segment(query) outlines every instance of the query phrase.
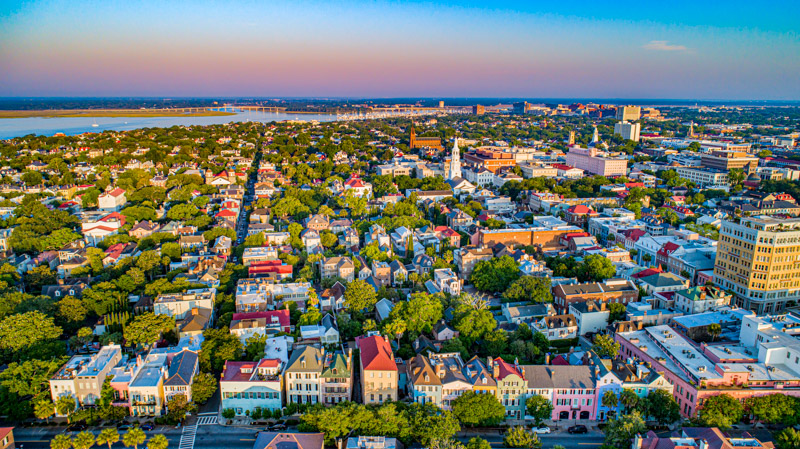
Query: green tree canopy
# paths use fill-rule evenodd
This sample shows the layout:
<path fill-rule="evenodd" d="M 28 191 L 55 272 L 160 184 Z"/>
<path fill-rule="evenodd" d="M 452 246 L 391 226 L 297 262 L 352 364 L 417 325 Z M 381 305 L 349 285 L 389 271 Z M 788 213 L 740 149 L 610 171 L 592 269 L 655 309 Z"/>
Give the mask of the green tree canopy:
<path fill-rule="evenodd" d="M 467 391 L 452 402 L 452 413 L 464 426 L 474 427 L 478 426 L 483 427 L 495 426 L 502 422 L 505 418 L 505 408 L 494 395 L 476 393 L 472 391 Z"/>

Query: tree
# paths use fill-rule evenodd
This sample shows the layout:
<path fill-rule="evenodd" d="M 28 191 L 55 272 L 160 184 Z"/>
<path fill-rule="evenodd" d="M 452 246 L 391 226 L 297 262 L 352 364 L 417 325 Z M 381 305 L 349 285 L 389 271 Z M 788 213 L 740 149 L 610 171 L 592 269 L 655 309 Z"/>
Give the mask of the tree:
<path fill-rule="evenodd" d="M 478 437 L 473 437 L 468 441 L 466 445 L 466 449 L 491 449 L 491 444 L 486 440 L 482 438 Z"/>
<path fill-rule="evenodd" d="M 476 393 L 472 391 L 467 391 L 452 402 L 452 413 L 462 424 L 471 427 L 479 426 L 484 427 L 495 426 L 502 422 L 505 418 L 505 408 L 494 395 Z"/>
<path fill-rule="evenodd" d="M 620 303 L 608 303 L 607 308 L 609 312 L 609 322 L 614 323 L 612 322 L 620 321 L 625 319 L 627 313 L 626 306 Z"/>
<path fill-rule="evenodd" d="M 148 250 L 150 251 L 145 251 L 138 257 L 136 262 L 136 266 L 149 276 L 150 280 L 152 280 L 153 271 L 161 266 L 161 256 L 157 252 L 153 250 Z"/>
<path fill-rule="evenodd" d="M 96 441 L 94 435 L 90 432 L 86 431 L 82 431 L 75 436 L 72 443 L 74 449 L 89 449 L 94 446 Z"/>
<path fill-rule="evenodd" d="M 624 415 L 609 422 L 607 426 L 604 430 L 605 436 L 605 443 L 620 449 L 626 449 L 630 448 L 632 440 L 636 434 L 646 433 L 647 429 L 644 420 L 639 413 L 635 411 L 629 415 Z"/>
<path fill-rule="evenodd" d="M 630 412 L 635 408 L 638 403 L 640 399 L 636 394 L 634 390 L 628 388 L 624 388 L 621 393 L 619 397 L 619 402 L 624 408 L 626 412 Z"/>
<path fill-rule="evenodd" d="M 74 397 L 70 395 L 66 395 L 58 398 L 55 404 L 55 408 L 58 414 L 67 416 L 68 423 L 70 421 L 70 417 L 76 408 L 76 401 Z"/>
<path fill-rule="evenodd" d="M 406 331 L 407 328 L 406 323 L 403 319 L 398 318 L 392 320 L 385 323 L 383 327 L 383 331 L 385 335 L 396 340 L 398 347 L 400 343 L 399 341 L 401 337 Z"/>
<path fill-rule="evenodd" d="M 50 445 L 50 449 L 72 449 L 72 439 L 68 435 L 64 434 L 58 434 L 51 440 Z"/>
<path fill-rule="evenodd" d="M 297 323 L 298 326 L 315 325 L 319 323 L 322 319 L 322 315 L 317 307 L 309 307 L 305 314 L 301 315 Z"/>
<path fill-rule="evenodd" d="M 194 412 L 196 409 L 196 405 L 188 400 L 187 396 L 183 394 L 178 394 L 171 397 L 167 402 L 168 417 L 175 421 L 182 422 L 185 418 L 187 413 Z"/>
<path fill-rule="evenodd" d="M 27 287 L 27 291 L 33 293 L 38 294 L 42 292 L 42 287 L 46 285 L 56 284 L 56 273 L 47 266 L 42 264 L 41 266 L 35 267 L 29 270 L 25 274 L 25 282 Z"/>
<path fill-rule="evenodd" d="M 117 443 L 120 439 L 120 436 L 116 428 L 104 428 L 99 434 L 96 441 L 98 445 L 108 445 L 109 449 L 111 449 L 112 445 Z"/>
<path fill-rule="evenodd" d="M 228 329 L 208 329 L 203 333 L 204 339 L 201 345 L 201 350 L 199 356 L 199 363 L 202 370 L 206 372 L 221 372 L 226 360 L 239 360 L 243 351 L 242 345 L 238 336 L 229 333 Z"/>
<path fill-rule="evenodd" d="M 534 418 L 537 426 L 541 424 L 541 422 L 552 417 L 554 407 L 551 401 L 540 395 L 533 395 L 526 400 L 526 413 Z"/>
<path fill-rule="evenodd" d="M 519 266 L 509 255 L 478 262 L 472 272 L 470 280 L 477 289 L 481 291 L 494 292 L 499 292 L 503 291 L 520 277 Z"/>
<path fill-rule="evenodd" d="M 218 387 L 215 377 L 207 373 L 199 373 L 194 379 L 192 385 L 192 397 L 193 401 L 199 404 L 205 404 L 214 394 Z"/>
<path fill-rule="evenodd" d="M 406 302 L 399 302 L 392 311 L 393 315 L 402 319 L 406 324 L 406 330 L 414 334 L 418 334 L 430 332 L 435 324 L 442 319 L 444 308 L 438 296 L 421 293 L 413 293 L 410 300 Z"/>
<path fill-rule="evenodd" d="M 601 399 L 601 405 L 609 409 L 608 414 L 616 416 L 616 409 L 619 403 L 619 398 L 615 392 L 611 390 L 606 390 Z"/>
<path fill-rule="evenodd" d="M 775 443 L 778 449 L 800 449 L 800 432 L 791 427 L 787 427 L 775 435 Z"/>
<path fill-rule="evenodd" d="M 377 300 L 376 293 L 373 287 L 364 281 L 356 278 L 354 281 L 350 283 L 344 293 L 345 303 L 346 310 L 353 312 L 366 310 L 371 311 L 374 307 Z"/>
<path fill-rule="evenodd" d="M 56 303 L 56 316 L 67 323 L 78 323 L 82 322 L 86 319 L 88 312 L 87 308 L 81 300 L 73 296 L 65 296 Z"/>
<path fill-rule="evenodd" d="M 147 449 L 167 449 L 169 444 L 167 438 L 162 434 L 157 434 L 150 439 L 147 444 Z"/>
<path fill-rule="evenodd" d="M 591 349 L 599 356 L 605 358 L 614 358 L 618 355 L 621 348 L 620 344 L 614 341 L 612 336 L 601 334 L 597 334 L 594 339 L 594 343 Z"/>
<path fill-rule="evenodd" d="M 722 331 L 721 326 L 719 323 L 711 323 L 707 328 L 707 330 L 708 334 L 712 337 L 712 341 L 713 341 L 720 335 Z"/>
<path fill-rule="evenodd" d="M 504 293 L 504 298 L 510 301 L 526 301 L 538 303 L 553 301 L 550 279 L 545 277 L 523 276 L 512 283 Z"/>
<path fill-rule="evenodd" d="M 655 420 L 662 425 L 670 424 L 680 419 L 680 408 L 670 391 L 658 389 L 652 391 L 639 403 L 638 407 L 643 416 L 649 417 Z"/>
<path fill-rule="evenodd" d="M 792 424 L 792 418 L 794 418 L 796 408 L 799 404 L 796 398 L 781 394 L 771 394 L 769 395 L 751 397 L 745 400 L 745 409 L 750 413 L 754 415 L 756 419 L 769 424 L 778 424 L 776 423 Z"/>
<path fill-rule="evenodd" d="M 542 444 L 538 437 L 527 431 L 523 426 L 515 426 L 508 429 L 505 434 L 503 440 L 503 445 L 508 448 L 515 448 L 536 449 L 541 448 Z"/>
<path fill-rule="evenodd" d="M 146 435 L 144 431 L 138 427 L 133 427 L 124 434 L 122 438 L 123 444 L 127 447 L 133 447 L 136 449 L 138 449 L 138 445 L 143 444 L 146 439 Z"/>
<path fill-rule="evenodd" d="M 727 394 L 722 394 L 713 396 L 704 399 L 698 410 L 699 420 L 705 427 L 718 427 L 723 430 L 730 428 L 731 425 L 740 421 L 743 415 L 744 410 L 743 406 L 738 400 Z"/>
<path fill-rule="evenodd" d="M 227 408 L 222 411 L 222 414 L 223 418 L 228 419 L 233 419 L 236 415 L 236 413 L 234 409 L 230 408 Z"/>
<path fill-rule="evenodd" d="M 616 269 L 609 259 L 598 254 L 593 254 L 586 257 L 583 262 L 578 277 L 581 282 L 585 282 L 590 281 L 599 282 L 612 277 L 616 274 Z"/>
<path fill-rule="evenodd" d="M 157 315 L 151 312 L 147 312 L 135 317 L 132 322 L 125 326 L 124 333 L 125 340 L 131 345 L 150 345 L 158 341 L 162 335 L 175 329 L 175 319 L 167 315 Z"/>
<path fill-rule="evenodd" d="M 456 309 L 453 324 L 455 329 L 459 331 L 461 337 L 467 339 L 470 344 L 479 339 L 484 339 L 497 328 L 497 323 L 491 311 L 485 308 L 476 308 L 468 304 L 461 304 Z M 505 336 L 505 331 L 500 335 Z M 497 341 L 495 337 L 492 341 Z"/>
<path fill-rule="evenodd" d="M 0 321 L 0 349 L 15 352 L 19 352 L 27 350 L 41 343 L 57 339 L 62 333 L 62 328 L 55 325 L 52 317 L 50 317 L 39 311 L 26 312 L 26 313 L 11 315 Z"/>
<path fill-rule="evenodd" d="M 49 423 L 49 418 L 54 415 L 55 404 L 48 398 L 41 398 L 35 402 L 34 407 L 34 414 L 37 419 L 46 419 Z"/>

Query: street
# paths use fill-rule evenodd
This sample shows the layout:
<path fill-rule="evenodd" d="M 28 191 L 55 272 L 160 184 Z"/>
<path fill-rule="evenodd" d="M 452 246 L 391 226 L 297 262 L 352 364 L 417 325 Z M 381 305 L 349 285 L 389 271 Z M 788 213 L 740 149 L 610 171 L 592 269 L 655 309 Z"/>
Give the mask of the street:
<path fill-rule="evenodd" d="M 193 443 L 185 437 L 182 443 L 181 438 L 185 431 L 189 431 L 193 426 L 189 425 L 186 429 L 173 426 L 158 426 L 152 431 L 146 431 L 148 439 L 157 434 L 162 434 L 166 436 L 169 442 L 169 447 L 175 449 L 251 449 L 255 441 L 255 434 L 260 428 L 241 426 L 224 426 L 214 425 L 197 425 Z M 598 431 L 591 431 L 587 434 L 577 435 L 572 435 L 562 431 L 556 433 L 539 436 L 543 444 L 543 448 L 551 448 L 557 445 L 561 445 L 568 449 L 593 449 L 599 447 L 603 441 L 603 434 Z M 64 427 L 40 427 L 36 428 L 18 428 L 14 430 L 17 447 L 23 449 L 49 449 L 51 439 L 56 435 L 64 431 Z M 503 435 L 498 432 L 477 432 L 473 430 L 458 433 L 457 439 L 465 443 L 475 435 L 485 439 L 495 448 L 502 448 Z M 121 441 L 111 446 L 113 448 L 125 448 Z M 89 430 L 96 435 L 100 433 L 101 428 L 94 428 Z M 296 429 L 289 428 L 288 432 L 296 432 Z"/>

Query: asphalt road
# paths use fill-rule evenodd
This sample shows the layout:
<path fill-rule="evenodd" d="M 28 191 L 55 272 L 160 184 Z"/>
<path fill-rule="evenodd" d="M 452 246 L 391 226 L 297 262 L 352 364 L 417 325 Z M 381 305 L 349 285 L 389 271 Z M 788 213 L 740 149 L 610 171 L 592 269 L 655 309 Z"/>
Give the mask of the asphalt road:
<path fill-rule="evenodd" d="M 210 425 L 202 425 L 198 426 L 193 449 L 251 449 L 255 441 L 255 434 L 258 429 L 254 427 L 245 427 Z M 602 433 L 594 431 L 581 435 L 572 435 L 562 432 L 546 435 L 540 435 L 544 448 L 551 448 L 556 445 L 561 445 L 568 449 L 596 449 L 604 442 Z M 19 428 L 14 431 L 18 449 L 49 449 L 51 439 L 56 435 L 65 431 L 63 427 L 41 427 L 37 428 Z M 169 448 L 178 449 L 181 437 L 182 430 L 173 426 L 160 426 L 152 431 L 146 432 L 148 439 L 156 434 L 164 434 L 169 441 Z M 463 432 L 456 437 L 465 443 L 473 436 L 479 436 L 487 440 L 495 448 L 502 448 L 502 434 L 494 432 L 488 433 Z M 121 449 L 125 446 L 120 442 L 111 447 Z M 90 429 L 95 435 L 99 434 L 101 428 Z"/>

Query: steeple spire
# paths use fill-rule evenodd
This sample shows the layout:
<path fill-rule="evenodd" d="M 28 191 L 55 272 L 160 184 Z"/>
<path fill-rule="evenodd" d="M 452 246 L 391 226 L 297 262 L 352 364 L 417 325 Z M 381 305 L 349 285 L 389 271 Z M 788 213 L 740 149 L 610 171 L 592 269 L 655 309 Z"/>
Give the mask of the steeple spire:
<path fill-rule="evenodd" d="M 458 145 L 458 138 L 456 137 L 454 141 L 454 145 L 452 149 L 450 165 L 448 173 L 448 181 L 456 178 L 461 177 L 460 156 L 460 151 Z"/>
<path fill-rule="evenodd" d="M 591 143 L 594 143 L 592 144 L 599 142 L 599 135 L 598 130 L 596 125 L 594 125 L 594 130 L 592 139 Z"/>

